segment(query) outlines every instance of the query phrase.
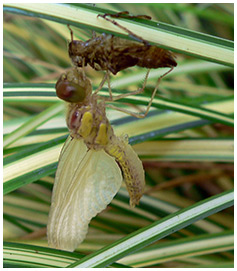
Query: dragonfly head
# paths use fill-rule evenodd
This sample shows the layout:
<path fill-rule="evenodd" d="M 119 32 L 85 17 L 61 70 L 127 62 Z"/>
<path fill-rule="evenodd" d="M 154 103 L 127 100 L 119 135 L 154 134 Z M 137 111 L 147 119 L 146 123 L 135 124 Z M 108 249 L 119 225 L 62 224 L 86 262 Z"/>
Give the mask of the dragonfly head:
<path fill-rule="evenodd" d="M 61 75 L 55 86 L 56 90 L 56 93 L 59 98 L 65 101 L 73 103 L 82 103 L 91 95 L 92 91 L 92 87 L 90 79 L 86 77 L 82 70 L 83 69 L 76 68 L 72 68 L 67 72 Z"/>

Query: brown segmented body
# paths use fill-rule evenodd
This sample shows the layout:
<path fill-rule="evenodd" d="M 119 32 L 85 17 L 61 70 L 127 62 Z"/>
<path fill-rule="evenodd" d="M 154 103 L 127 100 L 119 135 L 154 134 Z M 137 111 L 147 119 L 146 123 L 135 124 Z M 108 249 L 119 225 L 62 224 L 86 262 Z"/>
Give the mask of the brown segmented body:
<path fill-rule="evenodd" d="M 172 53 L 169 51 L 156 46 L 123 39 L 112 35 L 103 34 L 95 38 L 90 39 L 86 41 L 73 40 L 69 43 L 69 47 L 68 51 L 74 65 L 78 67 L 89 64 L 93 68 L 96 70 L 104 70 L 112 72 L 115 76 L 120 71 L 136 65 L 142 67 L 149 68 L 175 67 L 177 64 Z"/>

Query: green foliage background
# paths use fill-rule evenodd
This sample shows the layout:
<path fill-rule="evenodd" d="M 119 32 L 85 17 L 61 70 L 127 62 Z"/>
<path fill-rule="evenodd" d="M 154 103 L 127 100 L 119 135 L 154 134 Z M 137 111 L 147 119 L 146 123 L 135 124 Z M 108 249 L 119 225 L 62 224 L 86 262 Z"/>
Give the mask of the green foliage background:
<path fill-rule="evenodd" d="M 148 4 L 100 4 L 92 5 L 80 4 L 66 5 L 28 4 L 30 9 L 21 4 L 15 6 L 8 4 L 4 5 L 3 68 L 4 87 L 3 91 L 4 111 L 4 257 L 5 267 L 73 267 L 77 266 L 94 267 L 102 267 L 110 265 L 114 267 L 184 267 L 188 268 L 217 267 L 233 267 L 233 209 L 229 206 L 233 205 L 233 62 L 233 4 Z M 129 20 L 132 30 L 138 34 L 144 33 L 150 42 L 176 52 L 178 66 L 161 83 L 150 114 L 144 119 L 139 120 L 112 110 L 107 111 L 117 134 L 127 133 L 132 144 L 142 160 L 146 174 L 146 190 L 139 206 L 134 209 L 129 208 L 127 191 L 123 187 L 107 209 L 92 220 L 87 238 L 74 253 L 59 251 L 47 248 L 46 225 L 58 155 L 68 133 L 65 122 L 64 103 L 55 96 L 54 85 L 61 73 L 72 66 L 67 51 L 67 41 L 70 37 L 66 23 L 73 27 L 75 38 L 85 40 L 91 38 L 92 30 L 125 36 L 112 26 L 99 20 L 96 25 L 90 22 L 99 13 L 128 10 L 132 14 L 144 14 L 152 16 L 152 21 Z M 141 86 L 146 70 L 134 67 L 121 72 L 111 80 L 114 93 L 123 93 Z M 135 111 L 144 109 L 158 77 L 167 70 L 160 69 L 152 71 L 145 93 L 119 101 L 116 105 L 128 108 Z M 92 80 L 94 89 L 100 82 L 104 72 L 97 72 L 88 67 L 86 71 L 88 76 Z M 167 223 L 167 231 L 158 228 L 161 223 Z M 106 87 L 101 91 L 101 95 L 108 95 Z M 196 203 L 201 213 L 196 213 Z M 159 44 L 155 41 L 164 36 Z M 117 253 L 111 254 L 112 249 L 116 249 Z M 171 220 L 179 218 L 176 224 Z M 139 239 L 142 233 L 146 237 Z M 86 254 L 90 255 L 81 260 Z"/>

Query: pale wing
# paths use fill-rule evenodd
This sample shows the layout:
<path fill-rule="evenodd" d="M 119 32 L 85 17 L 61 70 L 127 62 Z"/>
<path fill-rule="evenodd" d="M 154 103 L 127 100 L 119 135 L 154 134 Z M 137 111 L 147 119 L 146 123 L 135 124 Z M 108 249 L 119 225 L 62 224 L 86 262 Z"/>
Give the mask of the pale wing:
<path fill-rule="evenodd" d="M 80 140 L 74 139 L 70 136 L 69 135 L 62 149 L 60 154 L 59 161 L 55 177 L 55 180 L 53 189 L 53 193 L 51 201 L 51 205 L 53 204 L 55 195 L 59 200 L 63 199 L 68 188 L 70 176 L 73 176 L 75 173 L 80 164 L 87 153 L 88 150 L 86 146 L 82 140 Z M 60 193 L 57 192 L 59 191 Z"/>
<path fill-rule="evenodd" d="M 114 158 L 110 156 L 102 150 L 98 151 L 90 150 L 84 156 L 82 155 L 76 169 L 74 169 L 73 174 L 57 174 L 55 181 L 56 185 L 56 190 L 53 191 L 53 199 L 50 212 L 48 224 L 48 240 L 49 246 L 64 250 L 73 251 L 85 238 L 90 220 L 105 208 L 111 201 L 120 188 L 122 181 L 121 171 Z M 71 161 L 71 157 L 75 158 L 79 151 L 75 143 L 74 147 L 69 149 L 69 146 L 63 153 L 60 162 L 65 160 L 63 156 L 67 156 Z M 83 140 L 74 140 L 80 145 L 84 144 Z M 65 168 L 64 164 L 60 170 L 60 173 Z M 64 181 L 68 183 L 67 186 L 63 185 Z M 69 150 L 71 154 L 68 154 Z"/>
<path fill-rule="evenodd" d="M 56 172 L 53 190 L 51 201 L 51 205 L 49 215 L 47 227 L 47 231 L 48 241 L 49 245 L 54 247 L 54 237 L 56 233 L 57 226 L 56 226 L 59 215 L 60 209 L 60 202 L 63 203 L 65 199 L 68 188 L 74 175 L 76 171 L 83 159 L 86 155 L 88 150 L 86 146 L 82 140 L 78 140 L 74 139 L 69 135 L 61 151 L 59 159 L 58 167 Z"/>

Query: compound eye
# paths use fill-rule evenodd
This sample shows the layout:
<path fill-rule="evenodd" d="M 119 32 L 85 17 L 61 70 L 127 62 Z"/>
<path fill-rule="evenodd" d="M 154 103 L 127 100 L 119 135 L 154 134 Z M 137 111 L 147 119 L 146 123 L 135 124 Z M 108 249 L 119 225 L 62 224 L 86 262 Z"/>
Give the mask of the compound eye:
<path fill-rule="evenodd" d="M 57 82 L 55 86 L 56 90 L 56 93 L 59 98 L 65 101 L 74 103 L 83 102 L 86 96 L 86 92 L 84 88 L 83 88 L 79 85 L 72 82 L 66 81 L 68 80 L 63 80 L 60 78 Z"/>

